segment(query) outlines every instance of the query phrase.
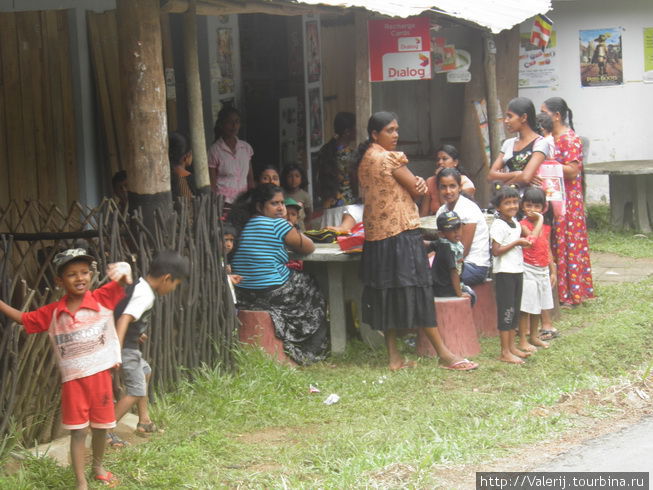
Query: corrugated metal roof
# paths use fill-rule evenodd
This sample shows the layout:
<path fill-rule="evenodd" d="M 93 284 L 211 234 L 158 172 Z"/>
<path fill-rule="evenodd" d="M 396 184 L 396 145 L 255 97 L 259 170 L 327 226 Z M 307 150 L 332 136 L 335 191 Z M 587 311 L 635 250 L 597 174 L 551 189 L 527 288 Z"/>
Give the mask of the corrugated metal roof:
<path fill-rule="evenodd" d="M 551 0 L 388 0 L 299 0 L 299 3 L 314 5 L 325 5 L 341 7 L 359 7 L 388 16 L 404 18 L 418 15 L 426 11 L 431 11 L 444 14 L 451 17 L 465 20 L 486 28 L 495 33 L 511 28 L 529 18 L 541 13 L 544 14 L 551 9 Z"/>

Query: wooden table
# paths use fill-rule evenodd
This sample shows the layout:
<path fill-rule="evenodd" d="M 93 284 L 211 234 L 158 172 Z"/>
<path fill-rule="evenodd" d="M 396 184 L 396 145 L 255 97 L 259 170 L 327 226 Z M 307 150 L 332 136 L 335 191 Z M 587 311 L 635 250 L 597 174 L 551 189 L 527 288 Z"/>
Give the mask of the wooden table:
<path fill-rule="evenodd" d="M 323 290 L 327 292 L 327 299 L 329 306 L 329 312 L 331 343 L 331 351 L 336 354 L 345 352 L 346 342 L 346 317 L 345 306 L 347 300 L 354 300 L 360 305 L 362 286 L 358 275 L 360 260 L 360 254 L 346 254 L 342 252 L 337 244 L 316 244 L 316 250 L 311 254 L 301 257 L 290 252 L 291 258 L 304 260 L 304 269 L 315 274 Z M 377 347 L 383 343 L 383 335 L 360 322 L 362 339 L 370 346 Z M 360 321 L 360 306 L 358 312 Z"/>
<path fill-rule="evenodd" d="M 587 164 L 584 168 L 586 174 L 609 175 L 609 187 L 611 218 L 612 225 L 617 228 L 628 226 L 645 233 L 651 233 L 653 225 L 653 160 L 633 160 L 629 161 L 617 161 Z"/>

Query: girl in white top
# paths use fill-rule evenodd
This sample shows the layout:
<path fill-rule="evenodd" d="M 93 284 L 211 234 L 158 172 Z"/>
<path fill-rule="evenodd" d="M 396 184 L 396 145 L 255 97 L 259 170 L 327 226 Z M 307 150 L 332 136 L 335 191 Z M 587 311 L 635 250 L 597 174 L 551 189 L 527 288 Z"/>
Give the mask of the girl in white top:
<path fill-rule="evenodd" d="M 537 172 L 541 164 L 549 154 L 549 145 L 537 131 L 537 125 L 534 105 L 530 99 L 521 97 L 510 100 L 506 111 L 504 122 L 508 131 L 519 133 L 516 137 L 507 139 L 503 144 L 499 155 L 492 165 L 487 177 L 490 182 L 498 181 L 504 184 L 515 184 L 521 188 L 530 185 L 541 186 L 541 181 L 537 176 Z"/>
<path fill-rule="evenodd" d="M 487 223 L 484 215 L 478 206 L 474 202 L 462 195 L 462 180 L 460 172 L 455 168 L 444 168 L 436 175 L 436 183 L 440 193 L 443 204 L 437 212 L 436 217 L 447 210 L 456 212 L 462 221 L 462 237 L 461 241 L 464 247 L 464 266 L 461 279 L 467 286 L 482 283 L 486 279 L 490 265 L 489 236 Z"/>
<path fill-rule="evenodd" d="M 530 243 L 526 238 L 522 238 L 522 228 L 515 218 L 519 210 L 519 194 L 516 188 L 507 186 L 502 186 L 495 195 L 492 202 L 497 211 L 497 216 L 490 229 L 494 262 L 493 267 L 496 293 L 498 320 L 498 327 L 500 334 L 501 351 L 499 360 L 514 364 L 522 364 L 524 359 L 532 353 L 519 350 L 515 344 L 515 338 L 519 320 L 519 310 L 521 301 L 523 278 L 523 262 L 522 247 L 529 247 Z"/>

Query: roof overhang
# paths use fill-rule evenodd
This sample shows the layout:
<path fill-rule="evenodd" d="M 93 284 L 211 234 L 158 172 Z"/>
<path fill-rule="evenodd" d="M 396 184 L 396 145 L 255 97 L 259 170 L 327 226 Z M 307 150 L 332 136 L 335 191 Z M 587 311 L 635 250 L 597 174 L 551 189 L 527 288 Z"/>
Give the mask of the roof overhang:
<path fill-rule="evenodd" d="M 464 21 L 496 33 L 510 28 L 538 14 L 544 14 L 551 9 L 551 0 L 372 0 L 303 0 L 299 1 L 289 0 L 198 0 L 196 10 L 199 15 L 223 15 L 239 13 L 263 13 L 275 15 L 298 15 L 310 13 L 342 13 L 353 8 L 361 8 L 387 17 L 404 18 L 427 13 L 431 13 Z M 162 11 L 174 13 L 186 12 L 190 0 L 162 0 Z"/>

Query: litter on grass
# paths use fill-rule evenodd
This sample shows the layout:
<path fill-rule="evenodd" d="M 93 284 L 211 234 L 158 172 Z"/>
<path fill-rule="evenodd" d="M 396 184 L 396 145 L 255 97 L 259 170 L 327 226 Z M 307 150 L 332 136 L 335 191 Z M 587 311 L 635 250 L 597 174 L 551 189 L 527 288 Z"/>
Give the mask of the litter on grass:
<path fill-rule="evenodd" d="M 309 393 L 320 393 L 320 389 L 317 387 L 311 384 L 310 386 L 309 384 Z"/>
<path fill-rule="evenodd" d="M 332 405 L 339 402 L 340 398 L 338 394 L 332 393 L 324 400 L 324 404 L 328 405 Z"/>

